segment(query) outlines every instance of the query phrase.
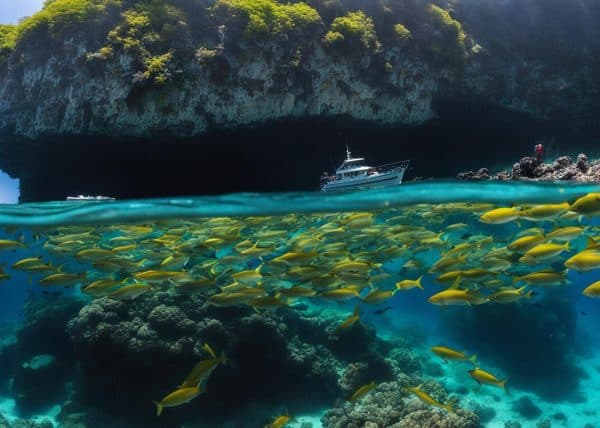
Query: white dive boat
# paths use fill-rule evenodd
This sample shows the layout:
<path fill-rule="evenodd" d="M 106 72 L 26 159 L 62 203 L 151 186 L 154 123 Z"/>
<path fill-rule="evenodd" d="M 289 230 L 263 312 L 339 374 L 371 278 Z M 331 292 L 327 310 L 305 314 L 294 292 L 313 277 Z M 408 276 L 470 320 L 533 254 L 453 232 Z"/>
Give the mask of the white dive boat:
<path fill-rule="evenodd" d="M 346 158 L 342 164 L 336 170 L 335 175 L 330 175 L 325 172 L 321 178 L 321 191 L 325 192 L 349 190 L 361 188 L 383 187 L 401 184 L 405 172 L 409 164 L 408 160 L 383 165 L 375 167 L 371 167 L 364 164 L 364 158 L 353 158 L 347 146 L 346 151 Z"/>
<path fill-rule="evenodd" d="M 115 199 L 114 197 L 102 196 L 101 195 L 97 196 L 81 195 L 77 195 L 79 196 L 69 196 L 65 199 L 68 201 L 114 201 Z"/>

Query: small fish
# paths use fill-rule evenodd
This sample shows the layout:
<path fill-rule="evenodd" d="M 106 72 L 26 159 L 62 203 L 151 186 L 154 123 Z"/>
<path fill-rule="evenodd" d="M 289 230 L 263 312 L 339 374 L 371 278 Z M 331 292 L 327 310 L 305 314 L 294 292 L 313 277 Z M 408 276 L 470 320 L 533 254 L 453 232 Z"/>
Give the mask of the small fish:
<path fill-rule="evenodd" d="M 109 298 L 117 300 L 132 300 L 149 291 L 153 288 L 148 285 L 135 283 L 135 284 L 127 285 L 107 295 Z"/>
<path fill-rule="evenodd" d="M 590 193 L 577 199 L 574 203 L 570 205 L 570 210 L 582 215 L 591 216 L 595 215 L 600 214 L 600 193 Z"/>
<path fill-rule="evenodd" d="M 359 308 L 360 307 L 356 306 L 352 315 L 351 315 L 343 321 L 341 325 L 337 328 L 338 331 L 347 329 L 360 320 L 360 315 Z"/>
<path fill-rule="evenodd" d="M 537 262 L 549 259 L 556 256 L 565 251 L 570 251 L 570 246 L 569 242 L 565 242 L 564 244 L 546 243 L 539 244 L 527 250 L 521 260 L 525 262 Z"/>
<path fill-rule="evenodd" d="M 487 303 L 489 299 L 473 291 L 461 290 L 454 288 L 450 288 L 433 295 L 427 300 L 431 303 L 440 306 L 463 305 L 468 305 L 466 306 L 477 305 Z"/>
<path fill-rule="evenodd" d="M 474 379 L 479 383 L 494 385 L 499 387 L 505 389 L 506 380 L 501 381 L 494 376 L 494 375 L 479 368 L 475 368 L 477 369 L 469 370 L 469 373 L 473 379 Z"/>
<path fill-rule="evenodd" d="M 431 351 L 446 361 L 448 360 L 463 361 L 469 361 L 475 365 L 477 360 L 476 354 L 469 357 L 463 352 L 457 351 L 445 346 L 436 346 L 431 348 Z"/>
<path fill-rule="evenodd" d="M 424 290 L 424 289 L 422 285 L 422 276 L 415 280 L 403 280 L 396 283 L 396 286 L 398 290 L 406 291 L 414 288 L 418 288 L 422 290 Z"/>
<path fill-rule="evenodd" d="M 207 343 L 202 347 L 206 352 L 210 354 L 212 358 L 205 360 L 203 360 L 196 364 L 186 378 L 177 388 L 186 388 L 199 386 L 204 384 L 208 378 L 219 364 L 227 365 L 227 360 L 223 351 L 218 358 L 211 347 Z"/>
<path fill-rule="evenodd" d="M 358 286 L 348 286 L 346 287 L 340 288 L 324 292 L 320 294 L 320 296 L 328 299 L 335 300 L 343 300 L 360 297 L 359 295 Z"/>
<path fill-rule="evenodd" d="M 394 291 L 388 290 L 384 290 L 374 289 L 362 299 L 363 302 L 369 304 L 378 304 L 390 299 L 400 289 L 392 290 Z"/>
<path fill-rule="evenodd" d="M 270 423 L 266 425 L 265 424 L 265 428 L 282 428 L 290 422 L 293 418 L 286 413 L 277 417 Z"/>
<path fill-rule="evenodd" d="M 421 390 L 421 385 L 415 387 L 410 387 L 404 388 L 404 390 L 416 396 L 420 400 L 425 403 L 430 405 L 436 407 L 443 409 L 450 413 L 455 412 L 450 404 L 444 405 L 440 403 L 428 394 Z"/>
<path fill-rule="evenodd" d="M 155 404 L 157 412 L 157 416 L 160 416 L 162 412 L 164 407 L 173 407 L 181 405 L 187 403 L 191 401 L 203 392 L 197 387 L 189 387 L 185 388 L 180 388 L 164 397 L 160 402 L 154 401 L 152 402 Z"/>
<path fill-rule="evenodd" d="M 595 250 L 585 250 L 577 254 L 566 260 L 564 264 L 567 268 L 575 270 L 581 272 L 585 272 L 600 268 L 600 250 Z"/>
<path fill-rule="evenodd" d="M 526 285 L 522 287 L 517 289 L 508 287 L 506 288 L 501 288 L 497 291 L 489 296 L 489 300 L 492 302 L 501 303 L 511 303 L 520 300 L 524 298 L 529 300 L 533 295 L 533 291 L 525 292 Z"/>
<path fill-rule="evenodd" d="M 355 391 L 348 399 L 349 402 L 354 403 L 363 397 L 368 393 L 375 388 L 376 385 L 375 382 L 370 382 L 370 383 L 362 386 Z"/>
<path fill-rule="evenodd" d="M 479 217 L 479 221 L 484 223 L 493 224 L 501 224 L 510 222 L 519 218 L 520 213 L 520 209 L 517 207 L 513 207 L 509 208 L 499 208 L 488 211 L 483 214 Z"/>
<path fill-rule="evenodd" d="M 600 281 L 597 281 L 587 287 L 583 290 L 582 294 L 588 297 L 596 298 L 600 298 Z"/>
<path fill-rule="evenodd" d="M 569 203 L 565 202 L 566 203 L 554 204 L 549 204 L 535 205 L 526 209 L 520 211 L 519 216 L 526 219 L 531 221 L 535 221 L 546 220 L 554 218 L 564 213 L 570 209 Z"/>

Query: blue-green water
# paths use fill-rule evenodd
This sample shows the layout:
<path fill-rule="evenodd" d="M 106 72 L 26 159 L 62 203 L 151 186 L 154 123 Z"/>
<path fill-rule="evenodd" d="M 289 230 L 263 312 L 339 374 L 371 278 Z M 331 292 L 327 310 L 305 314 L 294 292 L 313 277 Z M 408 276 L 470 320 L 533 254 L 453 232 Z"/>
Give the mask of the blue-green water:
<path fill-rule="evenodd" d="M 335 194 L 306 193 L 237 195 L 106 202 L 61 202 L 0 207 L 2 278 L 0 282 L 0 412 L 10 424 L 33 419 L 64 427 L 243 427 L 284 426 L 472 427 L 537 426 L 597 426 L 596 403 L 600 379 L 598 300 L 581 292 L 600 278 L 597 269 L 566 268 L 565 261 L 593 246 L 599 230 L 593 214 L 578 212 L 577 198 L 600 190 L 599 185 L 425 182 L 393 188 Z M 480 217 L 499 207 L 515 206 L 514 217 L 492 225 Z M 430 351 L 440 344 L 465 354 L 453 359 Z M 434 296 L 443 291 L 466 293 L 441 306 Z M 436 401 L 422 402 L 408 388 L 418 387 Z M 476 367 L 492 374 L 496 379 L 477 377 Z M 550 210 L 539 215 L 527 210 L 546 208 Z M 533 236 L 527 246 L 514 241 Z M 153 400 L 164 406 L 159 417 Z M 452 405 L 451 413 L 436 405 Z"/>

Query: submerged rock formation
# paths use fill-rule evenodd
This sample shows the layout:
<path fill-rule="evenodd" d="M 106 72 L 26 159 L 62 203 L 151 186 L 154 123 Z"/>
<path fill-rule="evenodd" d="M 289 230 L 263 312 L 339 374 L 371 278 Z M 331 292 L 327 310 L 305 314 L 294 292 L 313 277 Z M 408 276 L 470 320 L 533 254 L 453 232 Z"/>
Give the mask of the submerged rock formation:
<path fill-rule="evenodd" d="M 460 173 L 456 176 L 460 180 L 484 181 L 487 180 L 523 180 L 546 181 L 564 181 L 591 182 L 600 182 L 600 160 L 588 161 L 587 155 L 583 154 L 579 154 L 575 162 L 568 156 L 562 156 L 556 159 L 552 163 L 538 162 L 534 157 L 524 157 L 518 162 L 514 164 L 512 170 L 508 171 L 503 171 L 493 174 L 486 168 L 482 168 L 476 171 L 469 171 Z"/>

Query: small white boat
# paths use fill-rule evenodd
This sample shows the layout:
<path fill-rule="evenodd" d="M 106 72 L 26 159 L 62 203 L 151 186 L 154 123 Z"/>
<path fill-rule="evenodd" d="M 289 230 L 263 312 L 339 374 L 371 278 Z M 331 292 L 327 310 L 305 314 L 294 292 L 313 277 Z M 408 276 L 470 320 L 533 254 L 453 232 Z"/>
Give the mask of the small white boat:
<path fill-rule="evenodd" d="M 364 158 L 353 158 L 348 147 L 346 149 L 346 158 L 332 176 L 325 172 L 321 178 L 321 191 L 325 192 L 351 190 L 355 189 L 392 186 L 401 184 L 405 172 L 409 164 L 408 160 L 372 167 L 364 164 Z"/>
<path fill-rule="evenodd" d="M 99 195 L 97 196 L 83 195 L 79 195 L 77 196 L 69 196 L 65 199 L 68 201 L 113 201 L 116 199 L 113 197 L 103 196 Z"/>

